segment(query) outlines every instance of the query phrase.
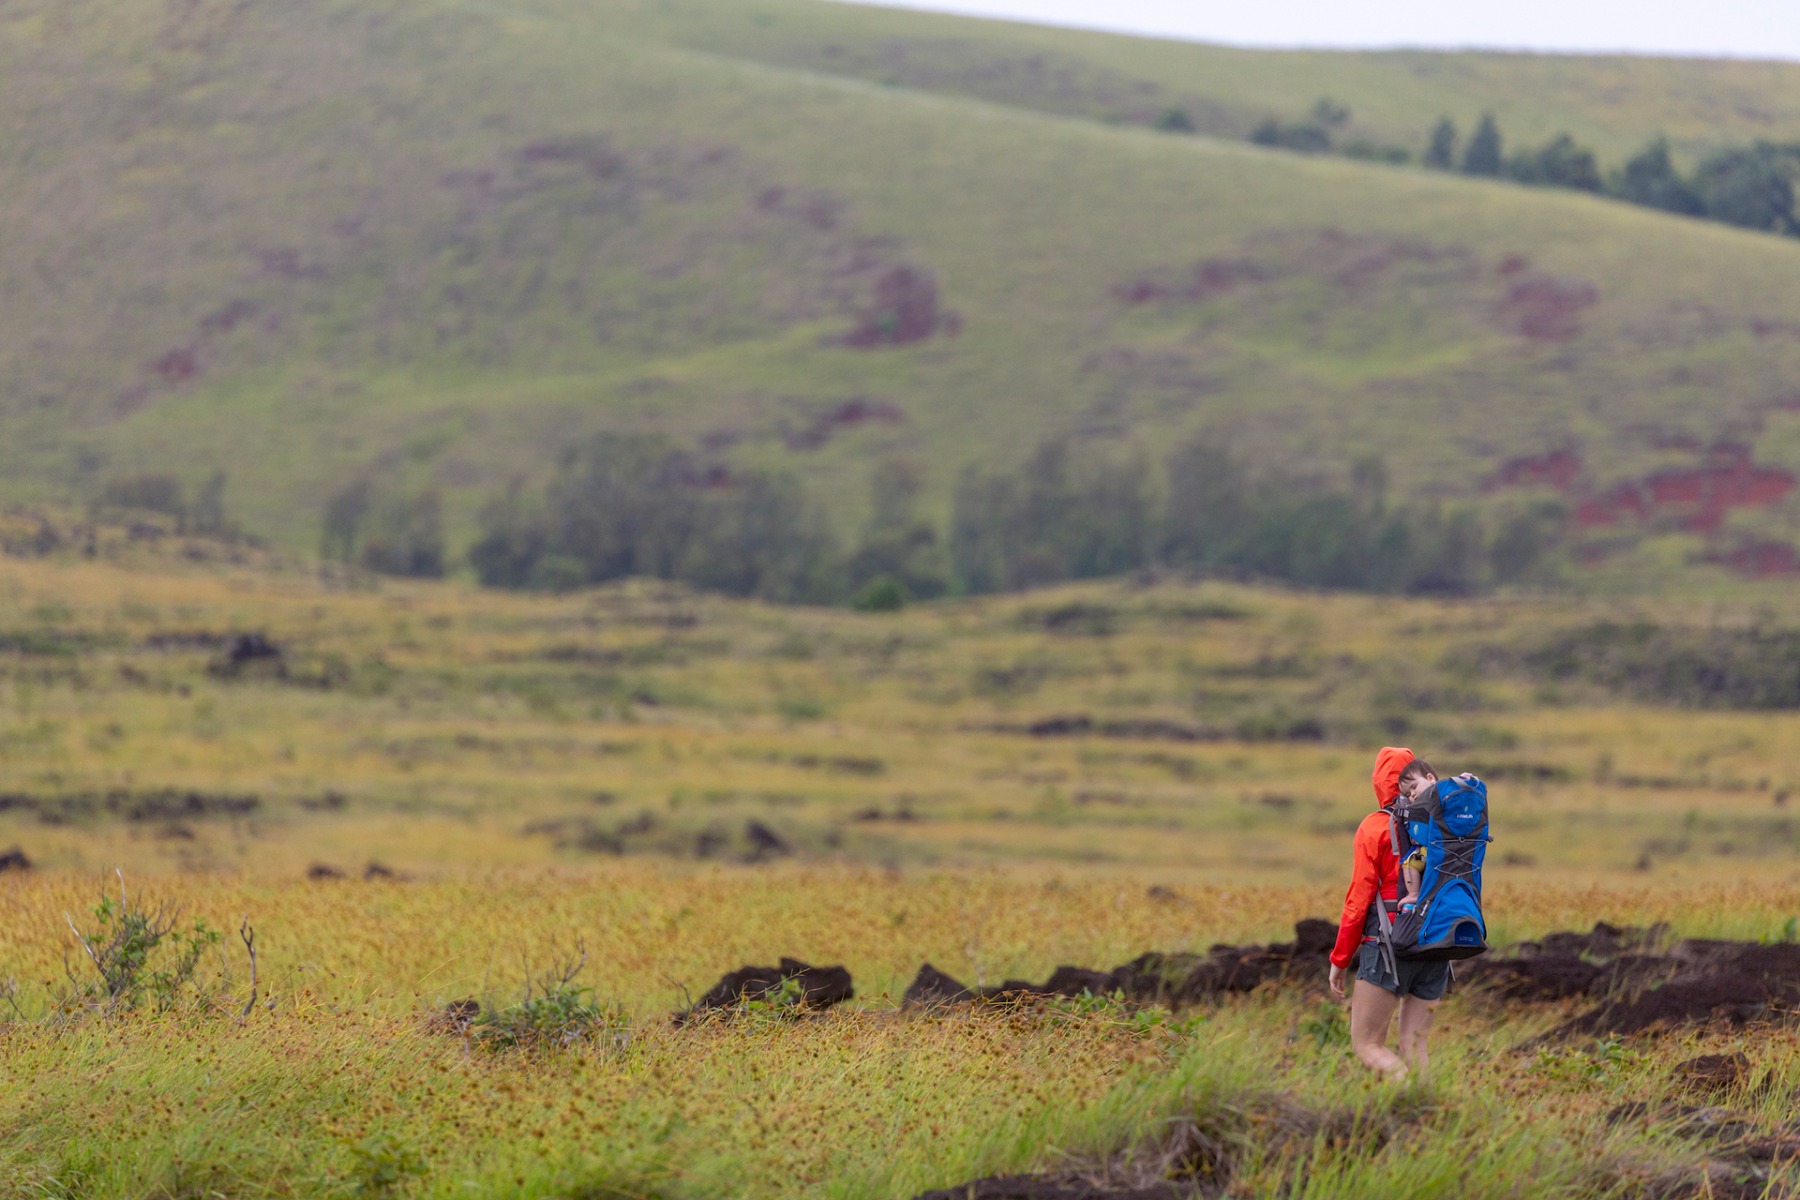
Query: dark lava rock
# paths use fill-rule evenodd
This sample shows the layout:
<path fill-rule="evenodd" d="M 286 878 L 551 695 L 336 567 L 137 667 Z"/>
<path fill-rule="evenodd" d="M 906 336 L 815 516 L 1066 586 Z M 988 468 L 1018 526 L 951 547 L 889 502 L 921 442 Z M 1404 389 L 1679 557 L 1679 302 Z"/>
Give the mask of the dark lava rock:
<path fill-rule="evenodd" d="M 208 666 L 208 671 L 215 675 L 225 677 L 235 676 L 255 666 L 273 667 L 277 674 L 285 675 L 284 650 L 260 631 L 235 635 L 229 640 L 221 657 Z"/>
<path fill-rule="evenodd" d="M 244 816 L 261 808 L 260 797 L 253 795 L 214 794 L 195 792 L 155 791 L 116 798 L 109 795 L 110 806 L 128 821 L 139 822 L 165 821 L 180 818 L 203 818 L 217 816 Z"/>
<path fill-rule="evenodd" d="M 262 806 L 258 796 L 185 792 L 169 789 L 135 792 L 120 789 L 102 793 L 87 792 L 40 795 L 25 793 L 0 793 L 0 811 L 29 811 L 46 824 L 61 825 L 109 816 L 142 823 L 250 815 Z"/>
<path fill-rule="evenodd" d="M 1297 956 L 1328 956 L 1335 945 L 1338 929 L 1336 922 L 1318 918 L 1305 918 L 1295 924 L 1296 939 L 1293 953 Z"/>
<path fill-rule="evenodd" d="M 1750 1059 L 1742 1053 L 1701 1055 L 1684 1061 L 1674 1068 L 1672 1074 L 1676 1080 L 1694 1089 L 1709 1092 L 1719 1092 L 1728 1090 L 1743 1082 L 1751 1069 Z"/>
<path fill-rule="evenodd" d="M 1026 734 L 1035 737 L 1054 737 L 1086 734 L 1092 731 L 1094 723 L 1091 717 L 1085 714 L 1049 716 L 1026 725 Z"/>
<path fill-rule="evenodd" d="M 1108 971 L 1060 965 L 1044 983 L 1009 979 L 996 986 L 972 989 L 928 964 L 922 967 L 902 999 L 906 1005 L 930 1005 L 973 999 L 998 1000 L 1048 996 L 1121 995 L 1134 1003 L 1176 1005 L 1204 1002 L 1225 994 L 1248 992 L 1265 985 L 1301 980 L 1323 980 L 1328 953 L 1336 938 L 1336 923 L 1311 917 L 1296 924 L 1296 942 L 1246 946 L 1216 945 L 1205 955 L 1148 953 Z"/>
<path fill-rule="evenodd" d="M 15 845 L 0 855 L 0 873 L 15 871 L 30 871 L 34 869 L 34 864 L 19 845 Z"/>
<path fill-rule="evenodd" d="M 1173 1183 L 1159 1183 L 1144 1187 L 1109 1187 L 1066 1176 L 1022 1175 L 987 1177 L 949 1188 L 930 1191 L 918 1195 L 914 1200 L 1185 1200 L 1193 1195 L 1192 1190 Z"/>
<path fill-rule="evenodd" d="M 260 632 L 251 632 L 234 637 L 226 651 L 226 661 L 233 666 L 241 666 L 246 663 L 257 660 L 278 659 L 284 656 L 282 649 Z"/>
<path fill-rule="evenodd" d="M 975 998 L 975 992 L 957 980 L 927 963 L 921 966 L 913 981 L 905 991 L 902 1002 L 906 1007 L 930 1006 L 939 1004 L 956 1003 Z"/>
<path fill-rule="evenodd" d="M 1551 1001 L 1589 995 L 1598 979 L 1606 973 L 1601 965 L 1572 956 L 1548 956 L 1539 958 L 1479 960 L 1457 968 L 1459 982 L 1480 982 L 1501 998 L 1518 1001 Z"/>
<path fill-rule="evenodd" d="M 791 856 L 794 851 L 790 843 L 778 833 L 759 820 L 750 819 L 745 826 L 745 835 L 751 846 L 751 861 L 761 861 L 769 858 Z"/>
<path fill-rule="evenodd" d="M 1657 948 L 1667 942 L 1670 931 L 1666 922 L 1646 927 L 1623 927 L 1599 920 L 1589 932 L 1560 931 L 1547 934 L 1537 941 L 1522 943 L 1512 949 L 1517 956 L 1536 958 L 1552 957 L 1610 959 L 1626 952 Z"/>
<path fill-rule="evenodd" d="M 1508 953 L 1475 960 L 1458 967 L 1458 977 L 1496 998 L 1512 1001 L 1551 1001 L 1581 998 L 1596 1002 L 1592 1008 L 1551 1031 L 1545 1038 L 1630 1034 L 1712 1022 L 1744 1023 L 1800 1009 L 1800 945 L 1689 939 L 1661 953 L 1653 949 L 1668 942 L 1667 926 L 1627 929 L 1600 922 L 1588 933 L 1557 932 L 1512 948 Z"/>
<path fill-rule="evenodd" d="M 1768 1015 L 1777 992 L 1791 996 L 1800 995 L 1800 977 L 1789 978 L 1783 986 L 1766 976 L 1741 970 L 1727 969 L 1681 977 L 1632 998 L 1609 1001 L 1558 1028 L 1555 1032 L 1562 1035 L 1634 1034 L 1658 1027 L 1670 1027 L 1719 1021 L 1737 1025 Z"/>
<path fill-rule="evenodd" d="M 744 1003 L 768 998 L 771 992 L 779 995 L 791 979 L 798 985 L 797 1007 L 809 1010 L 821 1010 L 854 997 L 853 981 L 848 970 L 840 965 L 818 967 L 784 956 L 777 967 L 747 966 L 725 975 L 689 1009 L 675 1014 L 674 1021 L 679 1026 L 704 1011 L 732 1009 Z"/>
<path fill-rule="evenodd" d="M 1734 1155 L 1752 1163 L 1767 1164 L 1779 1163 L 1790 1164 L 1800 1160 L 1800 1132 L 1784 1131 L 1768 1137 L 1745 1138 L 1731 1148 Z"/>

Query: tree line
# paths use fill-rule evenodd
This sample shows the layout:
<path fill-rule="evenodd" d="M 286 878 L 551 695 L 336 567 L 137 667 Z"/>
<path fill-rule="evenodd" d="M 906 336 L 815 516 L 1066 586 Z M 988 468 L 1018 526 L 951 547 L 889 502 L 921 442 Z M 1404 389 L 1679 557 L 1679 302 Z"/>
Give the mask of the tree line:
<path fill-rule="evenodd" d="M 1509 148 L 1494 115 L 1484 113 L 1466 142 L 1451 117 L 1440 117 L 1417 161 L 1427 168 L 1541 186 L 1584 191 L 1651 208 L 1783 235 L 1800 234 L 1800 217 L 1796 217 L 1793 178 L 1800 169 L 1800 143 L 1758 142 L 1718 149 L 1685 172 L 1675 163 L 1667 138 L 1655 138 L 1614 171 L 1603 171 L 1595 153 L 1564 132 L 1539 145 Z M 1343 137 L 1351 112 L 1327 97 L 1318 101 L 1306 117 L 1288 122 L 1271 117 L 1251 131 L 1251 142 L 1306 153 L 1339 153 L 1349 157 L 1400 164 L 1416 161 L 1410 149 Z M 1174 130 L 1179 126 L 1165 121 L 1159 127 Z"/>
<path fill-rule="evenodd" d="M 1361 461 L 1343 487 L 1321 487 L 1255 471 L 1228 447 L 1206 438 L 1193 439 L 1158 464 L 1139 451 L 1107 449 L 1058 437 L 1041 442 L 1021 469 L 967 468 L 955 484 L 947 521 L 935 521 L 923 510 L 923 474 L 907 461 L 885 461 L 873 472 L 867 517 L 850 538 L 837 532 L 823 504 L 786 475 L 731 471 L 658 437 L 608 434 L 567 455 L 550 482 L 533 490 L 517 484 L 487 504 L 467 560 L 482 583 L 503 588 L 562 590 L 635 576 L 677 580 L 696 587 L 781 602 L 847 603 L 874 610 L 950 594 L 984 594 L 1165 567 L 1376 593 L 1466 595 L 1545 576 L 1563 532 L 1564 513 L 1554 506 L 1523 509 L 1494 521 L 1474 508 L 1392 500 L 1380 462 Z M 373 569 L 408 574 L 442 573 L 441 528 L 418 526 L 428 545 L 409 551 L 402 535 L 417 502 L 392 502 L 379 539 L 336 543 L 332 549 Z"/>

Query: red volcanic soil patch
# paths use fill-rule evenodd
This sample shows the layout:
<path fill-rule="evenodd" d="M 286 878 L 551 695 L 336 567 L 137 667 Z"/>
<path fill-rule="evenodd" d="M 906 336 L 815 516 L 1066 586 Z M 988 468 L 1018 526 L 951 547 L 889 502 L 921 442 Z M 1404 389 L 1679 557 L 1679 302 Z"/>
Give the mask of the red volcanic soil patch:
<path fill-rule="evenodd" d="M 203 318 L 200 328 L 203 335 L 221 335 L 230 333 L 246 320 L 255 315 L 257 310 L 256 305 L 248 300 L 240 299 L 232 301 L 221 308 Z"/>
<path fill-rule="evenodd" d="M 873 303 L 858 313 L 857 323 L 843 339 L 843 344 L 856 348 L 871 348 L 912 344 L 923 341 L 940 332 L 952 336 L 961 331 L 961 319 L 957 314 L 941 309 L 935 279 L 927 269 L 898 264 L 888 269 L 875 281 Z"/>
<path fill-rule="evenodd" d="M 1713 555 L 1711 560 L 1754 578 L 1773 578 L 1800 574 L 1800 554 L 1792 544 L 1770 541 L 1756 541 Z"/>
<path fill-rule="evenodd" d="M 1544 486 L 1580 499 L 1574 514 L 1575 524 L 1586 529 L 1606 528 L 1659 516 L 1675 516 L 1690 531 L 1709 533 L 1718 530 L 1731 509 L 1779 504 L 1793 492 L 1797 482 L 1794 474 L 1782 468 L 1756 465 L 1746 447 L 1726 445 L 1714 447 L 1700 465 L 1661 471 L 1619 483 L 1599 494 L 1583 494 L 1583 456 L 1573 448 L 1510 459 L 1482 484 L 1489 493 L 1507 488 Z M 1719 555 L 1714 558 L 1751 575 L 1781 575 L 1800 570 L 1793 548 L 1778 543 L 1755 543 Z"/>
<path fill-rule="evenodd" d="M 897 406 L 889 402 L 862 397 L 856 397 L 839 403 L 819 412 L 809 424 L 799 431 L 788 434 L 784 439 L 788 450 L 811 451 L 821 449 L 839 432 L 873 422 L 896 426 L 904 421 L 904 412 Z"/>
<path fill-rule="evenodd" d="M 1208 259 L 1196 264 L 1189 278 L 1168 284 L 1161 284 L 1141 278 L 1113 288 L 1114 296 L 1130 305 L 1167 301 L 1201 302 L 1226 294 L 1242 284 L 1267 282 L 1277 278 L 1277 273 L 1268 266 L 1246 259 Z"/>
<path fill-rule="evenodd" d="M 1584 463 L 1580 453 L 1572 449 L 1563 449 L 1544 454 L 1516 457 L 1505 462 L 1498 471 L 1483 484 L 1484 490 L 1491 491 L 1514 487 L 1548 486 L 1565 493 L 1573 490 L 1580 476 Z"/>
<path fill-rule="evenodd" d="M 780 186 L 771 186 L 760 191 L 754 201 L 758 211 L 793 217 L 816 231 L 827 232 L 836 229 L 840 223 L 845 209 L 843 202 L 825 192 L 803 189 L 791 189 Z"/>
<path fill-rule="evenodd" d="M 1254 245 L 1260 257 L 1218 257 L 1201 260 L 1183 274 L 1135 279 L 1113 287 L 1112 296 L 1129 306 L 1157 303 L 1202 303 L 1246 287 L 1300 278 L 1320 278 L 1350 292 L 1362 292 L 1393 273 L 1423 266 L 1437 268 L 1425 283 L 1464 283 L 1479 276 L 1475 257 L 1463 247 L 1437 245 L 1412 239 L 1389 239 L 1351 235 L 1335 228 L 1255 240 Z"/>
<path fill-rule="evenodd" d="M 1580 332 L 1579 317 L 1584 310 L 1598 303 L 1599 294 L 1594 285 L 1584 280 L 1550 275 L 1545 273 L 1519 271 L 1516 275 L 1499 307 L 1499 319 L 1510 330 L 1530 340 L 1563 341 L 1571 339 Z"/>
<path fill-rule="evenodd" d="M 150 370 L 165 383 L 172 386 L 187 382 L 195 377 L 200 371 L 199 355 L 197 346 L 186 346 L 170 350 L 150 364 Z"/>
<path fill-rule="evenodd" d="M 1740 447 L 1721 447 L 1712 452 L 1711 461 L 1699 467 L 1664 471 L 1623 483 L 1579 505 L 1574 516 L 1578 524 L 1588 528 L 1616 525 L 1628 519 L 1643 519 L 1663 510 L 1678 513 L 1687 528 L 1701 532 L 1716 531 L 1731 508 L 1770 505 L 1786 499 L 1796 485 L 1795 475 L 1784 469 L 1754 465 L 1747 450 Z"/>
<path fill-rule="evenodd" d="M 534 142 L 521 147 L 514 152 L 516 160 L 525 164 L 566 164 L 578 167 L 595 179 L 610 179 L 623 173 L 627 167 L 626 160 L 603 138 L 578 138 L 566 140 Z"/>

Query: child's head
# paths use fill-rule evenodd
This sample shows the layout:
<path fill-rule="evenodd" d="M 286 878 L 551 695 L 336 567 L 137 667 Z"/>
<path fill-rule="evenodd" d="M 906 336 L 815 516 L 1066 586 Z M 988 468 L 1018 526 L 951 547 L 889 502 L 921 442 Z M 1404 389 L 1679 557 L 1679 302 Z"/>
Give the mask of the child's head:
<path fill-rule="evenodd" d="M 1415 799 L 1428 788 L 1436 784 L 1437 778 L 1435 771 L 1430 763 L 1422 759 L 1414 758 L 1402 771 L 1398 780 L 1399 794 L 1408 801 Z"/>

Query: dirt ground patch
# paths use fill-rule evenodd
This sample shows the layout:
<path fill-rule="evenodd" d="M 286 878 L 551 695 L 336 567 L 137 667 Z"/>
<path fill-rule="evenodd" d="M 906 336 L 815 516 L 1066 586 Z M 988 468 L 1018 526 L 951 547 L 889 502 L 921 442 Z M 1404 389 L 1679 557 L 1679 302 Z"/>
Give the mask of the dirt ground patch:
<path fill-rule="evenodd" d="M 1667 928 L 1627 929 L 1601 922 L 1587 933 L 1562 932 L 1520 945 L 1503 954 L 1476 960 L 1459 970 L 1460 977 L 1492 998 L 1510 1002 L 1592 999 L 1593 1006 L 1556 1028 L 1548 1038 L 1628 1035 L 1706 1024 L 1790 1019 L 1800 1011 L 1800 944 L 1688 939 L 1670 945 Z"/>

